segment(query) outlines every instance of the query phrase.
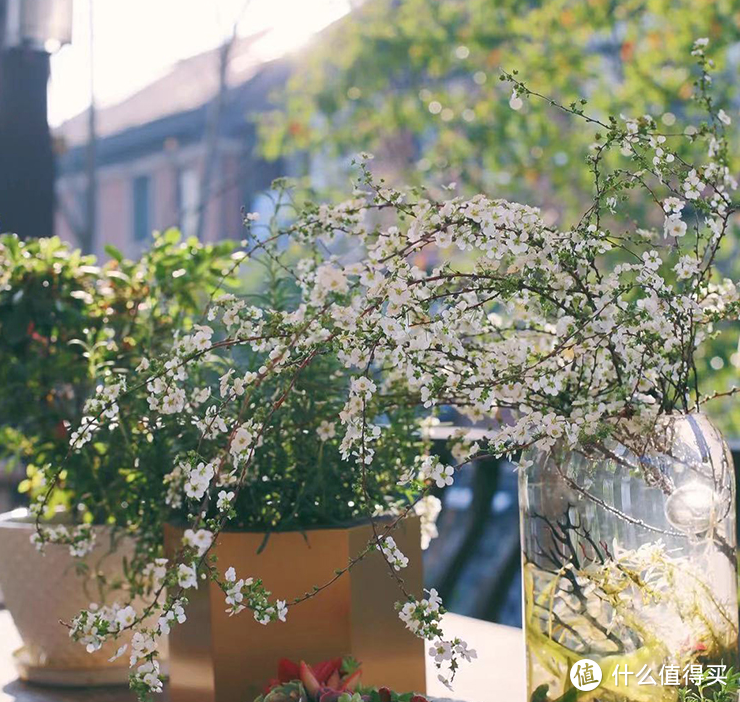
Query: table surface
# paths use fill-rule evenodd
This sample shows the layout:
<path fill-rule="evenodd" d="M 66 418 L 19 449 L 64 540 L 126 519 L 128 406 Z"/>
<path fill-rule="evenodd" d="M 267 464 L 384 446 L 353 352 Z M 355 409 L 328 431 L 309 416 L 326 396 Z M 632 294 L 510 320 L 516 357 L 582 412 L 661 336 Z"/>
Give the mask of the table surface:
<path fill-rule="evenodd" d="M 449 636 L 461 638 L 477 651 L 478 659 L 461 667 L 454 685 L 454 692 L 448 692 L 437 679 L 435 666 L 428 665 L 428 693 L 439 702 L 449 702 L 447 698 L 452 697 L 463 702 L 489 702 L 494 698 L 514 702 L 525 699 L 523 638 L 520 630 L 448 613 L 444 620 L 445 631 Z M 54 688 L 31 685 L 18 681 L 11 653 L 22 645 L 8 612 L 4 610 L 0 613 L 0 702 L 131 702 L 136 698 L 125 688 Z M 156 702 L 167 702 L 166 691 Z"/>

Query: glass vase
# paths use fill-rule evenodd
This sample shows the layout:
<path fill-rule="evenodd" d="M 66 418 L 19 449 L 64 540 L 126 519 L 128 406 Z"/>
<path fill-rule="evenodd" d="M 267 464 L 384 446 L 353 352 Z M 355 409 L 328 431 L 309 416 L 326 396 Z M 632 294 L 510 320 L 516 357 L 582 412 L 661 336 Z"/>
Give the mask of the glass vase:
<path fill-rule="evenodd" d="M 703 676 L 710 696 L 721 686 L 730 667 L 736 666 L 738 627 L 737 574 L 735 515 L 735 475 L 730 451 L 721 434 L 703 413 L 665 415 L 635 450 L 614 443 L 569 450 L 558 447 L 527 452 L 519 478 L 522 542 L 524 618 L 527 665 L 527 699 L 531 702 L 670 702 L 680 699 L 682 688 L 694 688 Z"/>

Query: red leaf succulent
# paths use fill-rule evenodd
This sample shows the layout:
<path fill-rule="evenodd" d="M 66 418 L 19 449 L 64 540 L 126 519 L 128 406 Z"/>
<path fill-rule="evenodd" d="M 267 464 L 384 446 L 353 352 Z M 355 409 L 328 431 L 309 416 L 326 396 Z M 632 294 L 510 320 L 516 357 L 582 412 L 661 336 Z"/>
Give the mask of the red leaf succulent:
<path fill-rule="evenodd" d="M 299 677 L 307 692 L 311 697 L 313 699 L 317 698 L 319 692 L 322 687 L 313 670 L 310 666 L 303 661 L 300 662 L 300 673 Z"/>
<path fill-rule="evenodd" d="M 278 678 L 271 680 L 265 692 L 290 682 L 297 681 L 301 682 L 311 702 L 334 702 L 342 692 L 355 690 L 360 680 L 361 672 L 359 668 L 350 673 L 345 673 L 343 669 L 343 659 L 337 658 L 324 661 L 312 666 L 303 661 L 296 663 L 287 659 L 281 659 L 278 664 Z"/>
<path fill-rule="evenodd" d="M 278 678 L 279 682 L 284 683 L 299 679 L 300 673 L 299 665 L 283 657 L 278 663 Z"/>

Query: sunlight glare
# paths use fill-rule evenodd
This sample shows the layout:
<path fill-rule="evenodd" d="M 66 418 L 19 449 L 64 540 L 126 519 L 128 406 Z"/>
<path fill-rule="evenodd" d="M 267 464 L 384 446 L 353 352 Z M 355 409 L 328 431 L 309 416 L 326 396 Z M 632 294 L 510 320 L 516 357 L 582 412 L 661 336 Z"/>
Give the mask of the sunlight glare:
<path fill-rule="evenodd" d="M 49 91 L 49 122 L 53 127 L 88 108 L 90 100 L 90 63 L 89 2 L 93 2 L 94 26 L 93 46 L 95 99 L 99 106 L 116 103 L 164 74 L 178 61 L 216 47 L 231 33 L 235 20 L 239 17 L 238 34 L 244 36 L 268 31 L 255 48 L 262 60 L 274 59 L 304 44 L 312 35 L 343 15 L 350 9 L 348 0 L 222 0 L 213 3 L 200 0 L 127 0 L 121 3 L 110 0 L 76 0 L 74 8 L 73 42 L 52 55 Z"/>

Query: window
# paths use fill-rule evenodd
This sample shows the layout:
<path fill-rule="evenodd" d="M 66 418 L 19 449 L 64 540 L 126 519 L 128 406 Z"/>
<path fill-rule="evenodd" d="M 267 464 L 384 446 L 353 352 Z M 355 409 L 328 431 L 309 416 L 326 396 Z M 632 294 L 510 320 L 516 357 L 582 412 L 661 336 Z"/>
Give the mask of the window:
<path fill-rule="evenodd" d="M 179 199 L 180 229 L 185 237 L 193 236 L 197 235 L 198 218 L 200 203 L 200 179 L 196 168 L 187 168 L 179 172 Z"/>
<path fill-rule="evenodd" d="M 151 180 L 149 176 L 137 176 L 133 182 L 133 212 L 134 240 L 137 242 L 142 242 L 147 240 L 151 236 L 152 230 L 150 218 Z"/>

